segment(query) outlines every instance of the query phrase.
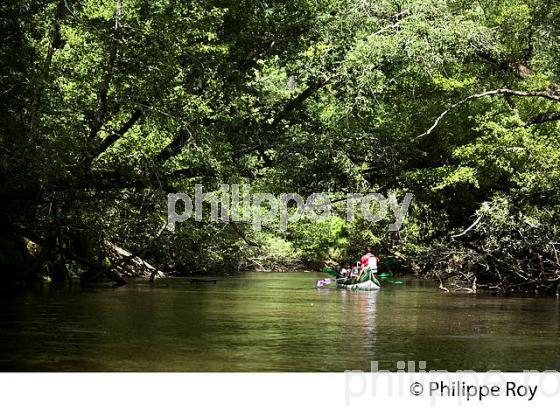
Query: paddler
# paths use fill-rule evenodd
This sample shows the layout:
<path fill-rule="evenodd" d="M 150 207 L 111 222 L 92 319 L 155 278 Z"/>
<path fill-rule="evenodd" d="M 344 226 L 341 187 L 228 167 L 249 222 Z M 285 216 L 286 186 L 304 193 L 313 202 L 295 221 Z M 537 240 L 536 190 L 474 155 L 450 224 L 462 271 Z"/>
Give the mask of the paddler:
<path fill-rule="evenodd" d="M 378 270 L 377 268 L 379 259 L 372 253 L 370 248 L 368 248 L 366 253 L 362 256 L 360 261 L 361 267 L 359 276 L 356 282 L 359 282 L 363 274 L 367 271 L 374 275 L 376 274 Z"/>

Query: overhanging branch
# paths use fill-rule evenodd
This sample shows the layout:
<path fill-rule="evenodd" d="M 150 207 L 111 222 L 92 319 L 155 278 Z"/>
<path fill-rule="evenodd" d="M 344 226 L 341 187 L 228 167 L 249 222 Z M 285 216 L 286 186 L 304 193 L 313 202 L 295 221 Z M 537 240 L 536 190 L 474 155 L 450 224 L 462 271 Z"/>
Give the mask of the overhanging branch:
<path fill-rule="evenodd" d="M 135 110 L 132 114 L 128 121 L 116 132 L 110 135 L 103 140 L 98 147 L 92 154 L 92 159 L 96 158 L 103 153 L 124 135 L 131 128 L 136 124 L 143 114 L 141 110 Z"/>
<path fill-rule="evenodd" d="M 553 90 L 529 91 L 514 90 L 503 88 L 499 89 L 493 90 L 471 95 L 459 101 L 440 114 L 429 129 L 425 132 L 415 137 L 414 139 L 418 139 L 426 136 L 432 133 L 439 124 L 442 119 L 450 112 L 468 101 L 489 96 L 502 95 L 508 95 L 522 97 L 534 97 L 543 98 L 560 103 L 560 92 Z"/>
<path fill-rule="evenodd" d="M 540 124 L 548 122 L 556 121 L 560 120 L 560 111 L 558 112 L 550 112 L 540 113 L 536 115 L 525 123 L 525 126 L 528 127 L 532 125 Z"/>
<path fill-rule="evenodd" d="M 295 98 L 289 101 L 273 120 L 271 126 L 274 127 L 291 112 L 316 93 L 315 92 L 319 90 L 329 83 L 330 78 L 326 78 L 315 82 L 310 85 L 301 93 Z"/>

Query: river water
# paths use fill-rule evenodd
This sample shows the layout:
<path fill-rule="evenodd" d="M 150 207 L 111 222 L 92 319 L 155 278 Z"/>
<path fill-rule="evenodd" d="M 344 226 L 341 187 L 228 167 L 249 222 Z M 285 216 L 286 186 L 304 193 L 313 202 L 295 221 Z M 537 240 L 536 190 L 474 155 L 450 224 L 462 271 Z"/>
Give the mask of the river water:
<path fill-rule="evenodd" d="M 143 282 L 134 282 L 124 287 L 93 289 L 49 287 L 33 291 L 3 292 L 0 296 L 0 370 L 9 371 L 324 371 L 369 370 L 372 361 L 378 361 L 378 369 L 395 371 L 399 361 L 426 362 L 426 370 L 501 370 L 508 371 L 560 369 L 560 304 L 555 298 L 497 297 L 489 295 L 441 294 L 430 282 L 408 279 L 401 285 L 385 283 L 381 290 L 371 292 L 349 291 L 333 288 L 316 289 L 313 282 L 325 274 L 309 273 L 248 273 L 224 278 L 216 283 L 193 284 L 187 279 L 168 279 L 153 285 Z"/>

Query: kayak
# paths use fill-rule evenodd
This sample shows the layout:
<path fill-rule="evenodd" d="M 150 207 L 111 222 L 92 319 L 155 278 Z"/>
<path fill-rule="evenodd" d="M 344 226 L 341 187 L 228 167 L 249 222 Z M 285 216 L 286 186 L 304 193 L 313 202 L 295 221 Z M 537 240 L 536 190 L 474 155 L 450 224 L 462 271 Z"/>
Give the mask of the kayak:
<path fill-rule="evenodd" d="M 341 288 L 352 290 L 368 290 L 366 291 L 376 290 L 380 289 L 380 284 L 372 272 L 367 271 L 362 277 L 359 282 L 356 282 L 356 278 L 348 278 L 341 280 L 337 280 L 337 286 Z"/>

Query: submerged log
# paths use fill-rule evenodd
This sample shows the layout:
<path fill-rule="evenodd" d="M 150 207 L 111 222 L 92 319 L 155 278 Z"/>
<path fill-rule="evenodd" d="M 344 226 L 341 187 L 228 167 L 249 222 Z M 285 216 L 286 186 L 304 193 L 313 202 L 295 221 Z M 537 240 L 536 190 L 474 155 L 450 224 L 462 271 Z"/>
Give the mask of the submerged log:
<path fill-rule="evenodd" d="M 190 282 L 191 284 L 200 283 L 212 283 L 216 284 L 218 281 L 218 279 L 191 279 Z"/>

